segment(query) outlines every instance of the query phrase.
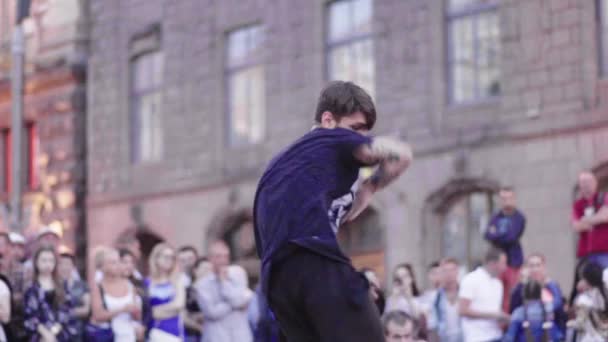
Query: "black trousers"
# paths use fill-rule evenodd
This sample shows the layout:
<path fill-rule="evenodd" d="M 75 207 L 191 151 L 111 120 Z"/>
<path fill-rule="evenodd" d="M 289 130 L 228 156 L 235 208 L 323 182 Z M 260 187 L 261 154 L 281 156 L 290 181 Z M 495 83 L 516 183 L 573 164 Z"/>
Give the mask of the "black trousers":
<path fill-rule="evenodd" d="M 279 263 L 272 266 L 268 290 L 269 304 L 279 323 L 283 334 L 289 342 L 383 342 L 384 338 L 379 313 L 369 296 L 369 285 L 365 277 L 350 265 L 332 260 L 302 248 L 299 248 Z"/>

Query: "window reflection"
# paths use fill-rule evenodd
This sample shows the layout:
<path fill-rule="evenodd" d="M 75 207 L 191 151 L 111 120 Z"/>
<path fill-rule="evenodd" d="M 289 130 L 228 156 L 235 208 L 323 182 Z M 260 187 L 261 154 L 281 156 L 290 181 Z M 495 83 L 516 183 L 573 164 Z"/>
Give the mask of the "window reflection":
<path fill-rule="evenodd" d="M 499 95 L 500 91 L 500 38 L 499 19 L 496 5 L 497 1 L 462 0 L 456 1 L 452 0 L 448 9 L 449 52 L 450 102 L 455 103 L 469 102 Z"/>
<path fill-rule="evenodd" d="M 234 146 L 250 144 L 259 142 L 263 139 L 265 131 L 265 83 L 263 62 L 263 48 L 264 34 L 261 26 L 255 25 L 231 32 L 228 36 L 227 71 L 229 123 L 230 127 L 229 138 L 230 145 Z"/>
<path fill-rule="evenodd" d="M 490 192 L 476 192 L 459 197 L 452 205 L 446 214 L 443 221 L 442 254 L 443 257 L 453 257 L 458 259 L 466 265 L 469 270 L 480 264 L 486 251 L 488 246 L 483 237 L 485 229 L 489 221 L 493 208 L 493 198 Z"/>
<path fill-rule="evenodd" d="M 340 80 L 351 81 L 363 87 L 373 96 L 374 92 L 375 72 L 374 67 L 372 29 L 372 12 L 373 4 L 372 0 L 340 0 L 330 4 L 328 10 L 327 63 L 329 80 Z"/>

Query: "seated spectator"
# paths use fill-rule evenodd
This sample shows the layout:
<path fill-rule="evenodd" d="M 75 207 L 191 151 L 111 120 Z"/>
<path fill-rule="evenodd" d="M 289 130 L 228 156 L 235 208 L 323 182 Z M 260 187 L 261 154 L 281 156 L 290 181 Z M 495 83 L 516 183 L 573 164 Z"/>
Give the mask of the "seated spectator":
<path fill-rule="evenodd" d="M 198 259 L 198 253 L 195 247 L 191 246 L 183 246 L 178 249 L 177 255 L 177 262 L 180 274 L 183 279 L 185 287 L 189 287 L 193 282 L 191 275 L 195 264 Z"/>
<path fill-rule="evenodd" d="M 531 280 L 523 286 L 523 305 L 520 306 L 513 312 L 508 330 L 502 342 L 556 342 L 562 340 L 563 335 L 558 326 L 554 324 L 552 315 L 553 307 L 551 303 L 546 304 L 541 300 L 541 296 L 543 285 L 535 280 Z"/>
<path fill-rule="evenodd" d="M 247 284 L 247 274 L 241 266 L 229 266 L 230 258 L 230 251 L 227 245 L 221 240 L 211 244 L 209 257 L 214 271 L 208 276 L 197 282 L 197 291 L 199 298 L 199 305 L 204 315 L 205 320 L 203 337 L 202 342 L 252 342 L 253 338 L 247 317 L 247 309 L 253 295 Z"/>
<path fill-rule="evenodd" d="M 514 313 L 515 309 L 523 305 L 523 289 L 528 280 L 536 281 L 542 285 L 541 300 L 547 305 L 552 308 L 551 315 L 554 319 L 555 325 L 559 328 L 561 333 L 564 334 L 567 317 L 564 307 L 563 295 L 558 283 L 548 277 L 546 267 L 546 260 L 544 256 L 540 254 L 532 254 L 527 258 L 525 268 L 528 274 L 527 277 L 529 279 L 519 283 L 513 290 L 510 301 L 510 313 Z"/>
<path fill-rule="evenodd" d="M 502 333 L 501 324 L 509 322 L 510 316 L 502 312 L 502 307 L 503 285 L 499 278 L 507 266 L 507 261 L 506 254 L 501 250 L 492 247 L 486 254 L 484 260 L 484 264 L 465 276 L 462 281 L 459 291 L 459 309 L 462 320 L 462 324 L 464 340 L 468 342 L 483 342 L 496 341 L 500 340 Z"/>
<path fill-rule="evenodd" d="M 388 298 L 385 310 L 386 312 L 397 311 L 402 311 L 417 319 L 421 317 L 423 313 L 419 300 L 420 293 L 418 289 L 412 267 L 410 264 L 405 263 L 396 266 L 393 273 L 393 286 L 391 294 Z"/>
<path fill-rule="evenodd" d="M 70 314 L 71 309 L 66 299 L 64 287 L 57 274 L 57 258 L 53 246 L 40 248 L 33 257 L 34 277 L 32 285 L 26 290 L 24 298 L 25 307 L 24 311 L 25 315 L 24 327 L 27 331 L 31 342 L 46 341 L 73 341 L 77 333 L 77 329 L 73 324 Z"/>
<path fill-rule="evenodd" d="M 202 337 L 202 330 L 204 318 L 198 303 L 198 296 L 196 290 L 196 283 L 207 276 L 212 272 L 212 268 L 211 264 L 206 257 L 200 257 L 193 266 L 190 278 L 192 279 L 192 283 L 186 290 L 186 313 L 184 316 L 184 323 L 186 330 L 186 341 L 199 342 Z"/>
<path fill-rule="evenodd" d="M 415 319 L 406 313 L 401 311 L 390 311 L 385 314 L 382 321 L 386 342 L 413 342 L 418 341 L 417 325 Z"/>
<path fill-rule="evenodd" d="M 78 279 L 74 279 L 73 274 L 75 267 L 74 255 L 67 251 L 65 251 L 60 255 L 58 267 L 58 273 L 61 280 L 64 285 L 65 289 L 66 300 L 71 308 L 70 312 L 70 316 L 73 321 L 76 332 L 74 339 L 74 341 L 83 341 L 86 323 L 90 313 L 90 294 L 86 283 Z"/>
<path fill-rule="evenodd" d="M 120 263 L 119 254 L 115 249 L 106 247 L 98 247 L 95 253 L 95 264 L 100 266 L 103 273 L 103 279 L 92 288 L 92 314 L 91 319 L 92 323 L 106 331 L 110 329 L 115 341 L 126 342 L 135 342 L 142 331 L 138 322 L 141 320 L 141 299 L 137 294 L 136 290 L 133 284 L 123 276 L 123 268 Z"/>
<path fill-rule="evenodd" d="M 176 252 L 172 247 L 165 243 L 159 243 L 153 249 L 149 258 L 150 272 L 150 276 L 146 283 L 149 305 L 151 312 L 151 321 L 148 325 L 149 333 L 149 341 L 153 342 L 158 341 L 164 341 L 168 342 L 175 341 L 183 341 L 185 337 L 184 326 L 182 318 L 182 314 L 185 308 L 186 296 L 184 284 L 176 262 Z"/>
<path fill-rule="evenodd" d="M 438 290 L 441 285 L 441 279 L 442 273 L 439 261 L 435 261 L 430 264 L 428 268 L 427 279 L 428 279 L 429 287 L 419 298 L 419 302 L 426 316 L 428 317 L 433 301 L 436 297 Z"/>
<path fill-rule="evenodd" d="M 577 286 L 579 293 L 574 303 L 574 308 L 576 312 L 576 319 L 572 321 L 568 322 L 568 326 L 576 331 L 577 337 L 577 341 L 589 342 L 602 341 L 608 341 L 608 294 L 602 278 L 603 276 L 603 267 L 594 262 L 588 262 L 581 267 L 580 280 Z"/>
<path fill-rule="evenodd" d="M 459 311 L 458 290 L 459 292 L 459 275 L 460 263 L 455 259 L 450 258 L 442 260 L 440 264 L 442 277 L 441 280 L 441 285 L 432 303 L 429 314 L 428 327 L 430 331 L 431 341 L 452 342 L 462 342 L 463 338 L 461 322 Z"/>

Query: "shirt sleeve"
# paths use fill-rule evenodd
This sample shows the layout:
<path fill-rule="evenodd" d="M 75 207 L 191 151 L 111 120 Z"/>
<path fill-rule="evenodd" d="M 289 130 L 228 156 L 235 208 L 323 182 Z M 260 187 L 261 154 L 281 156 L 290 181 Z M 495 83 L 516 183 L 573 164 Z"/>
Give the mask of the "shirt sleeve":
<path fill-rule="evenodd" d="M 372 141 L 372 139 L 357 132 L 342 128 L 336 128 L 334 130 L 336 142 L 339 148 L 341 154 L 345 159 L 361 165 L 364 165 L 354 157 L 354 153 L 360 146 L 368 144 L 369 145 Z"/>
<path fill-rule="evenodd" d="M 198 297 L 198 301 L 201 311 L 206 319 L 210 321 L 214 321 L 222 319 L 233 311 L 232 307 L 227 302 L 223 301 L 217 301 L 212 297 L 210 292 L 205 289 L 206 284 L 197 288 Z"/>

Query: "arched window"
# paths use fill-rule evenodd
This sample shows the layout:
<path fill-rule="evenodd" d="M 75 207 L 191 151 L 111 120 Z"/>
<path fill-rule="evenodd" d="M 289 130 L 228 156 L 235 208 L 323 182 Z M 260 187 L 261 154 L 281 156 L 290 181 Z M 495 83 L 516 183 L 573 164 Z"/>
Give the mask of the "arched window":
<path fill-rule="evenodd" d="M 423 239 L 422 254 L 424 263 L 428 264 L 441 258 L 448 257 L 457 258 L 462 264 L 465 272 L 480 264 L 489 245 L 484 238 L 485 229 L 495 208 L 495 194 L 499 187 L 498 183 L 490 180 L 471 178 L 453 179 L 433 193 L 427 200 L 423 210 L 423 227 L 422 235 Z"/>
<path fill-rule="evenodd" d="M 138 269 L 144 274 L 148 274 L 149 263 L 148 260 L 152 250 L 156 244 L 166 241 L 163 238 L 144 225 L 138 226 L 128 228 L 119 235 L 115 242 L 115 246 L 118 248 L 124 248 L 130 250 L 136 257 L 138 261 Z"/>
<path fill-rule="evenodd" d="M 444 214 L 442 222 L 441 251 L 442 257 L 453 257 L 459 259 L 469 270 L 479 265 L 488 246 L 484 239 L 484 233 L 494 208 L 493 196 L 491 192 L 478 191 L 462 195 L 455 199 Z"/>
<path fill-rule="evenodd" d="M 220 211 L 207 229 L 207 244 L 217 240 L 223 240 L 229 246 L 231 254 L 232 262 L 241 266 L 245 269 L 249 277 L 249 284 L 253 287 L 258 282 L 260 267 L 260 261 L 257 255 L 255 241 L 252 213 L 252 209 L 247 207 L 239 207 L 235 208 L 231 206 Z"/>

